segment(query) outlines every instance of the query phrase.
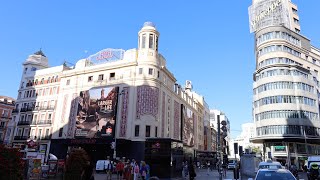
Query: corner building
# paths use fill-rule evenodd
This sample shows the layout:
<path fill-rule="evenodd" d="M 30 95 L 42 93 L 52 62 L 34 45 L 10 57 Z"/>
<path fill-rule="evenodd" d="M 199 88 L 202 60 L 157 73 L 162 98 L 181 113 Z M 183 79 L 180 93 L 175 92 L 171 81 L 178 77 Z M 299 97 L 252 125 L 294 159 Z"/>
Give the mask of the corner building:
<path fill-rule="evenodd" d="M 264 151 L 264 157 L 280 161 L 283 165 L 288 164 L 296 164 L 301 170 L 308 155 L 316 155 L 320 153 L 319 136 L 320 132 L 319 115 L 319 82 L 320 60 L 320 51 L 317 47 L 312 46 L 309 39 L 300 33 L 300 26 L 297 6 L 289 0 L 254 0 L 249 10 L 250 31 L 254 33 L 255 37 L 255 47 L 256 69 L 253 75 L 253 116 L 256 129 L 256 136 L 252 140 L 257 143 L 263 143 Z"/>
<path fill-rule="evenodd" d="M 13 145 L 20 148 L 28 154 L 30 150 L 40 152 L 47 157 L 50 152 L 63 160 L 71 149 L 80 147 L 86 150 L 93 161 L 107 158 L 105 156 L 134 158 L 138 160 L 148 159 L 149 163 L 157 165 L 152 168 L 170 171 L 164 167 L 160 169 L 164 163 L 170 169 L 170 164 L 176 164 L 175 169 L 179 176 L 181 172 L 182 160 L 196 157 L 197 151 L 205 151 L 204 120 L 209 113 L 209 108 L 203 97 L 192 90 L 192 82 L 186 81 L 185 88 L 178 84 L 174 76 L 166 67 L 166 60 L 158 51 L 158 45 L 159 33 L 151 22 L 146 22 L 138 34 L 138 48 L 126 50 L 108 48 L 79 61 L 73 66 L 69 67 L 65 62 L 62 66 L 48 67 L 48 59 L 41 50 L 30 56 L 23 64 L 23 73 L 13 117 L 17 123 Z M 29 148 L 30 144 L 41 146 Z M 157 174 L 166 174 L 164 171 Z"/>

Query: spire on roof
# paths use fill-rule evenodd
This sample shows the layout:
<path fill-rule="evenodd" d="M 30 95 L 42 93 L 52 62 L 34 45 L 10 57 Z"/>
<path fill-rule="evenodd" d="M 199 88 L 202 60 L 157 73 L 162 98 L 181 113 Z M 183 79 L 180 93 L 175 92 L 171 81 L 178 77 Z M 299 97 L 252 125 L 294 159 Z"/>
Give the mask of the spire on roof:
<path fill-rule="evenodd" d="M 40 55 L 44 57 L 46 57 L 44 53 L 42 51 L 40 47 L 40 50 L 34 53 L 36 55 Z"/>

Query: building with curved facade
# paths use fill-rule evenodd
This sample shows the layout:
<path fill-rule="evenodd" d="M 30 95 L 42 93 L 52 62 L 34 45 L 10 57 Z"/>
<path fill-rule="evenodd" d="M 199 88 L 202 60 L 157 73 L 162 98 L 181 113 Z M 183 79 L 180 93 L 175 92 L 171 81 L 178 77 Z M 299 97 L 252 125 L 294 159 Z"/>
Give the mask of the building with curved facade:
<path fill-rule="evenodd" d="M 60 159 L 64 159 L 71 149 L 80 147 L 86 150 L 91 157 L 93 161 L 106 158 L 105 156 L 134 158 L 140 160 L 150 156 L 165 154 L 173 157 L 169 159 L 168 166 L 174 164 L 179 168 L 182 163 L 183 158 L 196 157 L 196 152 L 207 150 L 209 146 L 204 135 L 204 121 L 209 119 L 209 107 L 202 96 L 193 91 L 191 82 L 187 80 L 184 87 L 178 84 L 173 74 L 166 66 L 166 60 L 158 51 L 159 38 L 160 34 L 152 23 L 146 22 L 138 34 L 138 48 L 126 50 L 106 48 L 84 59 L 79 60 L 74 66 L 63 65 L 54 67 L 48 67 L 48 59 L 41 50 L 30 56 L 23 64 L 24 71 L 22 76 L 15 109 L 13 116 L 17 123 L 13 145 L 29 152 L 30 150 L 40 152 L 47 156 L 49 152 L 55 155 Z M 163 161 L 168 159 L 162 157 Z M 30 146 L 35 144 L 35 148 Z"/>
<path fill-rule="evenodd" d="M 283 163 L 294 163 L 301 168 L 308 155 L 320 154 L 319 136 L 320 132 L 319 109 L 319 91 L 320 51 L 317 47 L 312 46 L 309 39 L 300 33 L 300 26 L 297 6 L 289 0 L 253 0 L 252 5 L 249 9 L 250 29 L 254 34 L 255 40 L 255 47 L 256 69 L 253 75 L 253 116 L 256 129 L 256 136 L 251 140 L 258 143 L 263 143 L 265 158 L 272 158 Z"/>

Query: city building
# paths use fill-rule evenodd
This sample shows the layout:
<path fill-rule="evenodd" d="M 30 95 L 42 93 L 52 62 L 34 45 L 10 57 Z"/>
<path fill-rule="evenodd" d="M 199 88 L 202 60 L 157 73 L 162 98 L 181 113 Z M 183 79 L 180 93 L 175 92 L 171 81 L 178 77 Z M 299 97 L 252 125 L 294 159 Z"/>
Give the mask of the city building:
<path fill-rule="evenodd" d="M 273 159 L 279 161 L 283 164 L 295 164 L 302 168 L 308 155 L 320 154 L 319 135 L 320 131 L 319 114 L 319 82 L 320 60 L 320 50 L 312 45 L 309 39 L 302 34 L 299 19 L 297 6 L 289 0 L 253 0 L 249 10 L 250 31 L 254 33 L 255 45 L 256 71 L 253 74 L 253 116 L 256 129 L 256 137 L 252 138 L 252 142 L 259 143 L 263 143 L 264 151 L 264 157 Z"/>
<path fill-rule="evenodd" d="M 14 123 L 12 123 L 11 116 L 13 108 L 14 110 L 15 104 L 15 99 L 5 96 L 0 96 L 0 137 L 0 144 L 10 145 L 9 144 L 9 142 L 13 133 L 14 127 Z"/>
<path fill-rule="evenodd" d="M 238 152 L 239 150 L 239 146 L 242 146 L 243 148 L 244 153 L 256 153 L 260 154 L 262 151 L 262 144 L 252 143 L 250 140 L 255 137 L 256 130 L 255 125 L 254 123 L 245 123 L 240 126 L 242 126 L 242 130 L 239 136 L 238 135 L 235 139 L 231 139 L 230 144 L 230 157 L 234 158 L 235 156 L 234 143 L 238 143 Z M 238 154 L 237 153 L 236 158 L 239 158 L 239 151 Z"/>
<path fill-rule="evenodd" d="M 203 151 L 208 148 L 206 144 L 204 131 L 205 127 L 204 121 L 208 121 L 209 108 L 204 98 L 193 90 L 192 81 L 186 81 L 184 87 L 178 84 L 172 72 L 167 69 L 166 60 L 158 51 L 159 39 L 159 33 L 152 22 L 146 22 L 138 34 L 138 48 L 128 50 L 107 48 L 76 62 L 74 66 L 63 65 L 54 67 L 48 67 L 48 58 L 41 50 L 30 56 L 23 64 L 24 71 L 22 75 L 18 98 L 16 104 L 14 118 L 18 125 L 15 131 L 15 137 L 13 141 L 13 146 L 22 148 L 27 154 L 36 150 L 47 156 L 49 152 L 55 155 L 60 159 L 64 159 L 72 148 L 82 148 L 86 150 L 93 160 L 103 159 L 107 156 L 134 158 L 138 160 L 155 156 L 154 152 L 160 152 L 172 158 L 162 158 L 153 164 L 169 160 L 168 166 L 176 162 L 178 169 L 182 163 L 183 159 L 195 158 L 197 151 Z"/>

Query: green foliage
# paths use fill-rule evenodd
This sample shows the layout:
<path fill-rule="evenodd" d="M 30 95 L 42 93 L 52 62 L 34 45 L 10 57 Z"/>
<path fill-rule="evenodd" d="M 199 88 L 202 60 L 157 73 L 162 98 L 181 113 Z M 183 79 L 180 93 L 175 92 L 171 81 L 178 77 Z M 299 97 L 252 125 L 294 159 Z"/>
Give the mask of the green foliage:
<path fill-rule="evenodd" d="M 1 179 L 12 180 L 22 180 L 23 178 L 23 173 L 24 163 L 22 159 L 22 156 L 18 149 L 10 148 L 8 148 L 2 145 L 0 145 L 0 175 Z"/>
<path fill-rule="evenodd" d="M 85 151 L 81 149 L 75 149 L 77 150 L 73 150 L 67 160 L 66 165 L 65 173 L 64 178 L 65 180 L 78 179 L 82 176 L 86 167 L 87 167 L 89 162 L 89 158 L 86 152 L 87 151 Z"/>

